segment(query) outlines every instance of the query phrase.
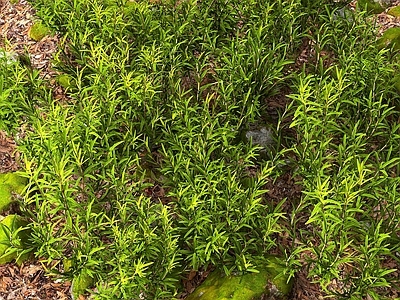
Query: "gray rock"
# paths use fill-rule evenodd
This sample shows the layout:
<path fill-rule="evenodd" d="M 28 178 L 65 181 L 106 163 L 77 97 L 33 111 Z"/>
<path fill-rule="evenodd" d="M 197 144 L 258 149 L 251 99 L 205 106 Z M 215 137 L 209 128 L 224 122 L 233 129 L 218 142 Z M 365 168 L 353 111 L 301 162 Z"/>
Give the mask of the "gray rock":
<path fill-rule="evenodd" d="M 333 19 L 335 20 L 339 19 L 337 18 L 345 19 L 349 22 L 353 22 L 354 20 L 353 15 L 350 9 L 346 7 L 343 7 L 337 10 L 333 13 Z"/>
<path fill-rule="evenodd" d="M 13 52 L 8 52 L 3 49 L 0 49 L 0 64 L 6 63 L 4 64 L 7 65 L 11 65 L 17 62 L 18 58 L 18 54 Z"/>
<path fill-rule="evenodd" d="M 264 152 L 266 149 L 271 147 L 275 145 L 274 134 L 272 130 L 265 127 L 260 127 L 262 128 L 247 131 L 245 135 L 247 140 L 250 140 L 252 143 L 252 145 L 257 145 L 262 147 Z"/>

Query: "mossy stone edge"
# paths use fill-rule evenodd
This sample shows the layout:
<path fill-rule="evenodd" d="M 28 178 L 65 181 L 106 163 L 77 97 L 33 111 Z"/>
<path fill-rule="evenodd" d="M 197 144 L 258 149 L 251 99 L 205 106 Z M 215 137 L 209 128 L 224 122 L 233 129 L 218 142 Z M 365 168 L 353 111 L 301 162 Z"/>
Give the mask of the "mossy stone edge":
<path fill-rule="evenodd" d="M 39 41 L 43 39 L 46 35 L 50 34 L 50 29 L 40 22 L 36 22 L 38 23 L 34 23 L 30 28 L 28 34 L 30 38 L 38 42 Z"/>
<path fill-rule="evenodd" d="M 188 296 L 187 300 L 194 300 L 198 299 L 207 300 L 253 300 L 260 299 L 265 296 L 270 297 L 274 297 L 274 299 L 286 300 L 292 288 L 292 281 L 287 282 L 289 278 L 282 273 L 284 266 L 278 258 L 271 258 L 268 263 L 261 267 L 259 267 L 259 273 L 251 273 L 239 276 L 226 276 L 220 271 L 215 271 L 209 275 L 205 281 L 190 295 Z"/>
<path fill-rule="evenodd" d="M 0 174 L 0 213 L 7 209 L 13 201 L 12 193 L 16 193 L 21 194 L 27 182 L 27 179 L 21 176 L 16 173 L 6 173 L 4 174 Z"/>

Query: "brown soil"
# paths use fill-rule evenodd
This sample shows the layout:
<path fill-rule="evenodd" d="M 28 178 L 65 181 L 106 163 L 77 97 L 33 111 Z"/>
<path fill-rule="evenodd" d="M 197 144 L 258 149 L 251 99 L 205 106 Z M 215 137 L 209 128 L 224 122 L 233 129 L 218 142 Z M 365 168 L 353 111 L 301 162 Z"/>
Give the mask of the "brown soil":
<path fill-rule="evenodd" d="M 38 261 L 27 262 L 20 266 L 13 263 L 2 265 L 0 265 L 0 300 L 48 300 L 52 299 L 57 300 L 67 300 L 71 299 L 70 294 L 70 284 L 68 283 L 55 281 L 45 276 L 45 271 Z"/>
<path fill-rule="evenodd" d="M 15 146 L 16 146 L 14 141 L 12 138 L 8 137 L 6 133 L 2 131 L 0 131 L 0 173 L 3 173 L 15 171 L 19 168 L 16 162 L 16 158 L 18 155 L 15 151 Z"/>

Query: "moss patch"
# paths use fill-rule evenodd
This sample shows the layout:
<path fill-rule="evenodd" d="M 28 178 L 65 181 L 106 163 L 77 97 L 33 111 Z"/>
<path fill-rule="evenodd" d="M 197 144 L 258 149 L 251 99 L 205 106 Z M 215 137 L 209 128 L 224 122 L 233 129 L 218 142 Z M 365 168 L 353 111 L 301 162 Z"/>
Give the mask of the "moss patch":
<path fill-rule="evenodd" d="M 395 7 L 394 7 L 389 10 L 388 13 L 388 14 L 393 16 L 396 17 L 400 17 L 400 5 Z"/>
<path fill-rule="evenodd" d="M 394 77 L 393 80 L 393 85 L 396 90 L 399 94 L 400 96 L 400 75 L 398 75 Z"/>
<path fill-rule="evenodd" d="M 40 22 L 36 22 L 38 23 L 33 24 L 29 30 L 29 37 L 34 40 L 36 41 L 40 41 L 42 39 L 47 35 L 50 34 L 50 29 Z"/>
<path fill-rule="evenodd" d="M 69 88 L 75 84 L 74 79 L 70 76 L 66 74 L 62 74 L 58 76 L 57 76 L 56 80 L 61 86 L 65 88 Z"/>
<path fill-rule="evenodd" d="M 85 294 L 86 290 L 91 287 L 94 283 L 94 280 L 90 275 L 88 271 L 89 270 L 83 269 L 80 274 L 73 279 L 72 286 L 72 292 L 75 298 L 77 298 L 81 295 Z"/>
<path fill-rule="evenodd" d="M 24 178 L 20 176 L 15 173 L 8 173 L 4 174 L 0 174 L 0 213 L 7 209 L 12 202 L 13 201 L 12 194 L 13 192 L 17 193 L 21 193 L 23 190 L 26 184 L 26 178 Z"/>
<path fill-rule="evenodd" d="M 390 28 L 386 30 L 382 36 L 382 37 L 377 40 L 377 45 L 378 49 L 389 48 L 393 47 L 396 50 L 400 50 L 400 28 L 396 27 L 397 28 Z"/>
<path fill-rule="evenodd" d="M 15 259 L 17 259 L 17 263 L 20 264 L 28 258 L 28 254 L 23 255 L 18 258 L 19 253 L 18 249 L 23 250 L 28 240 L 28 235 L 25 230 L 20 230 L 16 235 L 19 241 L 15 241 L 15 232 L 21 228 L 27 225 L 27 222 L 21 217 L 17 215 L 9 215 L 0 221 L 0 265 L 13 261 Z M 13 246 L 17 243 L 18 248 L 15 249 L 6 254 L 7 251 L 11 246 L 10 240 L 12 236 L 14 240 Z"/>
<path fill-rule="evenodd" d="M 358 6 L 362 9 L 366 9 L 369 13 L 378 14 L 384 12 L 385 9 L 377 2 L 376 2 L 372 0 L 358 0 Z"/>
<path fill-rule="evenodd" d="M 225 276 L 219 271 L 215 271 L 207 277 L 204 283 L 197 288 L 187 299 L 188 300 L 202 299 L 203 300 L 247 300 L 260 299 L 263 297 L 274 297 L 274 299 L 286 299 L 292 287 L 292 282 L 287 283 L 288 276 L 282 276 L 282 272 L 284 267 L 277 258 L 270 258 L 268 264 L 263 267 L 260 267 L 260 273 L 254 273 L 238 276 Z"/>
<path fill-rule="evenodd" d="M 73 264 L 73 261 L 70 259 L 63 259 L 63 264 L 64 270 L 65 272 L 69 272 L 72 268 Z"/>

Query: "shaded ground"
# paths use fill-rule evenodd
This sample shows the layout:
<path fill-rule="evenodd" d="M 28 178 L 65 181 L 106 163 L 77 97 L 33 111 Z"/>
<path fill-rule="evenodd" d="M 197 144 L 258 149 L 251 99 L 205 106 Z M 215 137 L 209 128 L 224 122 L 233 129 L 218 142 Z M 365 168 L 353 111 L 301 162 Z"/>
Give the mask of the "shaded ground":
<path fill-rule="evenodd" d="M 0 0 L 0 47 L 22 54 L 29 54 L 32 66 L 40 70 L 43 78 L 49 79 L 54 84 L 54 77 L 56 73 L 51 69 L 50 61 L 53 54 L 57 49 L 57 44 L 59 40 L 57 36 L 48 36 L 38 42 L 31 40 L 27 35 L 35 17 L 35 12 L 26 1 L 22 0 L 15 4 L 10 4 L 8 0 Z M 27 262 L 21 266 L 11 263 L 0 266 L 0 300 L 23 299 L 61 299 L 71 299 L 70 292 L 70 283 L 56 282 L 45 276 L 44 268 L 39 261 Z M 283 209 L 289 214 L 292 209 L 291 205 L 301 196 L 301 187 L 298 183 L 299 180 L 286 173 L 276 180 L 268 183 L 267 188 L 269 192 L 266 198 L 276 204 L 284 198 L 288 199 Z M 318 285 L 311 283 L 305 266 L 296 276 L 291 297 L 292 300 L 322 299 L 323 296 Z M 15 141 L 0 130 L 0 173 L 18 170 L 18 153 L 15 153 Z M 183 299 L 189 294 L 206 278 L 210 270 L 191 271 L 182 282 L 185 290 L 178 298 Z M 400 26 L 400 19 L 382 13 L 375 18 L 381 26 L 380 33 L 390 27 Z M 284 108 L 289 98 L 282 94 L 268 100 L 271 115 L 278 109 Z M 312 46 L 306 43 L 295 63 L 301 64 L 309 60 L 312 55 Z M 287 236 L 277 237 L 279 243 L 283 244 L 291 242 Z M 162 197 L 164 193 L 155 189 L 150 191 L 152 196 Z M 62 89 L 58 86 L 54 85 L 55 93 L 64 97 Z M 354 7 L 355 1 L 350 5 Z"/>
<path fill-rule="evenodd" d="M 14 153 L 15 147 L 15 143 L 13 139 L 9 137 L 8 137 L 6 133 L 2 131 L 0 131 L 0 173 L 4 173 L 12 171 L 16 171 L 18 168 L 18 166 L 16 162 L 16 156 L 19 154 Z"/>
<path fill-rule="evenodd" d="M 15 264 L 8 264 L 0 266 L 0 300 L 23 300 L 27 299 L 36 300 L 52 299 L 63 300 L 67 300 L 71 299 L 69 291 L 70 289 L 70 284 L 66 283 L 56 282 L 45 276 L 45 272 L 41 265 L 36 262 L 28 262 L 19 267 Z"/>

